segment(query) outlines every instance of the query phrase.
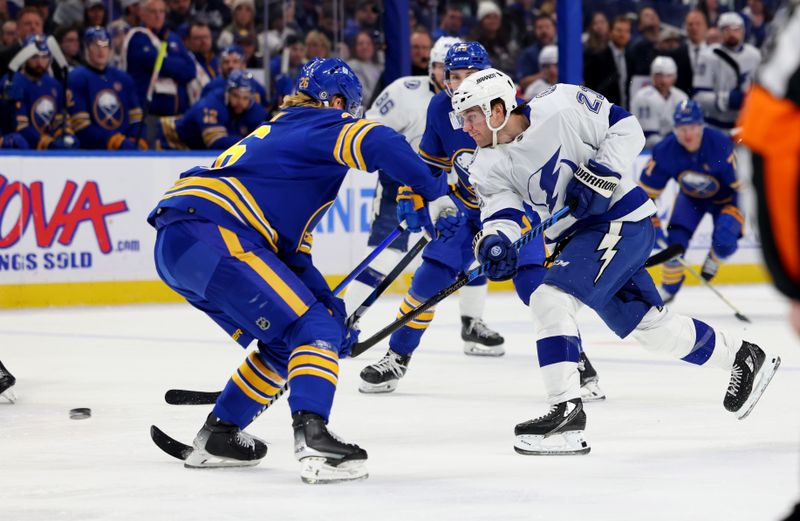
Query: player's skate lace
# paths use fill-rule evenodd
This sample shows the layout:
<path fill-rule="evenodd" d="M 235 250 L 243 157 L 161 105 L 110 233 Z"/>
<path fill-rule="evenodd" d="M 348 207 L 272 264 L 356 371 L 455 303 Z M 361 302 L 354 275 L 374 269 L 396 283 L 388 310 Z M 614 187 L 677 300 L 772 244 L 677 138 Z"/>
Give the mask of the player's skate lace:
<path fill-rule="evenodd" d="M 541 416 L 533 419 L 531 422 L 536 422 L 540 420 L 544 420 L 549 418 L 559 407 L 560 404 L 553 404 L 548 411 L 548 412 Z"/>
<path fill-rule="evenodd" d="M 235 434 L 235 442 L 240 446 L 247 449 L 251 450 L 255 450 L 255 441 L 252 437 L 240 431 Z"/>
<path fill-rule="evenodd" d="M 732 369 L 731 379 L 728 387 L 727 394 L 734 396 L 738 395 L 739 387 L 741 385 L 742 377 L 742 371 L 741 367 L 737 364 L 735 364 Z"/>
<path fill-rule="evenodd" d="M 377 371 L 382 374 L 390 372 L 399 379 L 404 375 L 404 366 L 398 363 L 398 358 L 396 355 L 388 354 L 385 357 L 372 366 Z"/>
<path fill-rule="evenodd" d="M 498 335 L 496 332 L 488 328 L 483 320 L 479 318 L 473 318 L 469 324 L 466 329 L 466 333 L 469 334 L 473 332 L 480 338 L 491 338 Z"/>

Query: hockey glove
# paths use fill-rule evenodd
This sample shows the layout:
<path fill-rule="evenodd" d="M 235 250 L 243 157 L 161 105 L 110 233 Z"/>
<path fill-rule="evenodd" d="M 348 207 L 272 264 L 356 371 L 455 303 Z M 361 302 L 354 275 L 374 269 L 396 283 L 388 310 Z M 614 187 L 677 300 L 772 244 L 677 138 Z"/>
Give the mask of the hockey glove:
<path fill-rule="evenodd" d="M 741 89 L 737 88 L 732 90 L 728 94 L 728 99 L 727 106 L 728 110 L 738 110 L 742 107 L 744 95 Z"/>
<path fill-rule="evenodd" d="M 475 237 L 473 246 L 477 260 L 482 264 L 486 264 L 486 275 L 490 280 L 497 281 L 507 280 L 512 278 L 517 274 L 518 253 L 510 240 L 502 231 L 486 234 L 481 230 Z"/>
<path fill-rule="evenodd" d="M 67 149 L 79 149 L 79 143 L 78 139 L 74 136 L 70 134 L 63 134 L 56 138 L 49 144 L 47 148 L 52 149 L 60 150 Z"/>
<path fill-rule="evenodd" d="M 451 238 L 466 221 L 466 216 L 462 206 L 457 203 L 455 199 L 448 195 L 440 197 L 426 205 L 422 197 L 415 193 L 409 186 L 402 186 L 398 189 L 397 202 L 397 215 L 398 221 L 405 221 L 409 230 L 416 233 L 425 230 L 432 238 L 444 237 Z"/>
<path fill-rule="evenodd" d="M 720 259 L 724 259 L 732 255 L 737 249 L 737 245 L 738 239 L 742 236 L 744 217 L 738 208 L 732 205 L 727 205 L 720 213 L 716 219 L 712 236 L 712 252 Z"/>
<path fill-rule="evenodd" d="M 578 220 L 589 216 L 602 214 L 608 210 L 613 193 L 620 181 L 621 176 L 607 167 L 590 159 L 587 165 L 581 164 L 567 186 L 567 200 L 573 209 L 572 216 Z"/>

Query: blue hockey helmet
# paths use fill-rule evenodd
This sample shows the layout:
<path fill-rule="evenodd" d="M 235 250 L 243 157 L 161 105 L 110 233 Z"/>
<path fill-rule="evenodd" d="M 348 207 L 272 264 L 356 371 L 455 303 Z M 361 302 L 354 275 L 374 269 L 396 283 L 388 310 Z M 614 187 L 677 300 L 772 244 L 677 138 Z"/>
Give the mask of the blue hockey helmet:
<path fill-rule="evenodd" d="M 491 67 L 491 62 L 487 51 L 479 42 L 465 42 L 452 45 L 448 51 L 444 60 L 445 72 L 460 69 L 470 69 L 483 70 Z"/>
<path fill-rule="evenodd" d="M 243 49 L 239 45 L 231 44 L 223 49 L 220 53 L 221 58 L 222 57 L 230 55 L 238 55 L 242 59 L 244 59 L 245 54 Z"/>
<path fill-rule="evenodd" d="M 50 56 L 50 50 L 47 44 L 47 40 L 43 34 L 31 34 L 26 37 L 23 43 L 23 48 L 27 47 L 31 45 L 35 46 L 38 55 L 45 55 Z"/>
<path fill-rule="evenodd" d="M 702 110 L 697 102 L 691 99 L 687 99 L 680 102 L 677 106 L 673 115 L 673 122 L 675 126 L 693 124 L 704 124 L 704 118 Z"/>
<path fill-rule="evenodd" d="M 345 110 L 356 117 L 360 117 L 362 100 L 362 89 L 360 81 L 351 68 L 343 60 L 336 58 L 314 58 L 306 63 L 302 68 L 298 76 L 295 86 L 295 91 L 304 93 L 314 99 L 323 102 L 324 106 L 329 106 L 330 102 L 334 96 L 342 96 L 345 101 Z"/>
<path fill-rule="evenodd" d="M 231 72 L 228 77 L 226 83 L 226 90 L 241 89 L 250 91 L 254 91 L 254 86 L 255 78 L 251 72 L 244 70 L 236 69 Z"/>
<path fill-rule="evenodd" d="M 106 28 L 99 26 L 94 26 L 86 29 L 83 39 L 84 47 L 86 47 L 93 43 L 97 43 L 103 46 L 109 46 L 110 40 L 110 35 Z"/>

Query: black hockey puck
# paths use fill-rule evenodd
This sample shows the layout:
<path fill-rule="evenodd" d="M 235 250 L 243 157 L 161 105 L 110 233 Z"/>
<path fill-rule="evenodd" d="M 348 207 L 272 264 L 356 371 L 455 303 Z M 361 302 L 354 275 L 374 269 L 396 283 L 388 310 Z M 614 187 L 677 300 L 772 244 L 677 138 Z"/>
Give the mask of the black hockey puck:
<path fill-rule="evenodd" d="M 72 419 L 87 419 L 91 417 L 91 408 L 76 408 L 69 411 L 70 417 Z"/>

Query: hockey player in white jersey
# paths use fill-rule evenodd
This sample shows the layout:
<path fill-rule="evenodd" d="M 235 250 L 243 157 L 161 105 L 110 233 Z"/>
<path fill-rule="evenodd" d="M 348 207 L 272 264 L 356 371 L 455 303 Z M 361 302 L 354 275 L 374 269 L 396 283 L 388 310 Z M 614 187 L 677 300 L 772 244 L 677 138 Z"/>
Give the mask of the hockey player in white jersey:
<path fill-rule="evenodd" d="M 700 54 L 693 82 L 694 92 L 693 97 L 704 111 L 706 123 L 727 132 L 734 128 L 735 122 L 743 102 L 744 94 L 748 89 L 761 59 L 760 51 L 753 46 L 744 42 L 744 21 L 738 13 L 730 12 L 721 15 L 718 24 L 722 37 L 722 43 L 713 45 Z"/>
<path fill-rule="evenodd" d="M 643 189 L 620 173 L 629 170 L 645 141 L 640 125 L 628 112 L 585 87 L 558 84 L 529 102 L 529 116 L 516 104 L 514 83 L 502 72 L 490 68 L 467 78 L 452 97 L 453 110 L 463 118 L 463 128 L 480 145 L 469 168 L 470 178 L 480 200 L 483 229 L 474 239 L 475 258 L 488 266 L 487 273 L 492 280 L 506 280 L 514 275 L 518 256 L 511 243 L 519 238 L 524 203 L 534 208 L 544 219 L 569 204 L 571 213 L 546 230 L 549 241 L 566 241 L 554 264 L 530 299 L 539 363 L 551 408 L 546 415 L 516 425 L 515 451 L 524 454 L 587 454 L 590 448 L 584 437 L 586 416 L 580 396 L 577 366 L 580 354 L 576 316 L 582 305 L 590 306 L 621 339 L 632 334 L 644 347 L 698 365 L 706 365 L 731 371 L 730 383 L 724 396 L 724 407 L 741 419 L 750 413 L 781 361 L 731 332 L 717 329 L 697 319 L 678 315 L 665 308 L 657 290 L 644 265 L 654 243 L 655 232 L 649 218 L 656 210 Z"/>
<path fill-rule="evenodd" d="M 673 131 L 673 115 L 679 103 L 688 98 L 687 94 L 674 86 L 677 76 L 677 67 L 672 57 L 658 56 L 653 61 L 650 68 L 651 78 L 653 83 L 637 91 L 631 102 L 631 113 L 636 116 L 643 130 L 646 139 L 645 148 L 651 149 Z"/>
<path fill-rule="evenodd" d="M 527 101 L 546 90 L 558 82 L 558 47 L 554 45 L 549 45 L 542 48 L 539 54 L 538 59 L 539 66 L 542 76 L 532 83 L 524 92 L 524 97 Z"/>

